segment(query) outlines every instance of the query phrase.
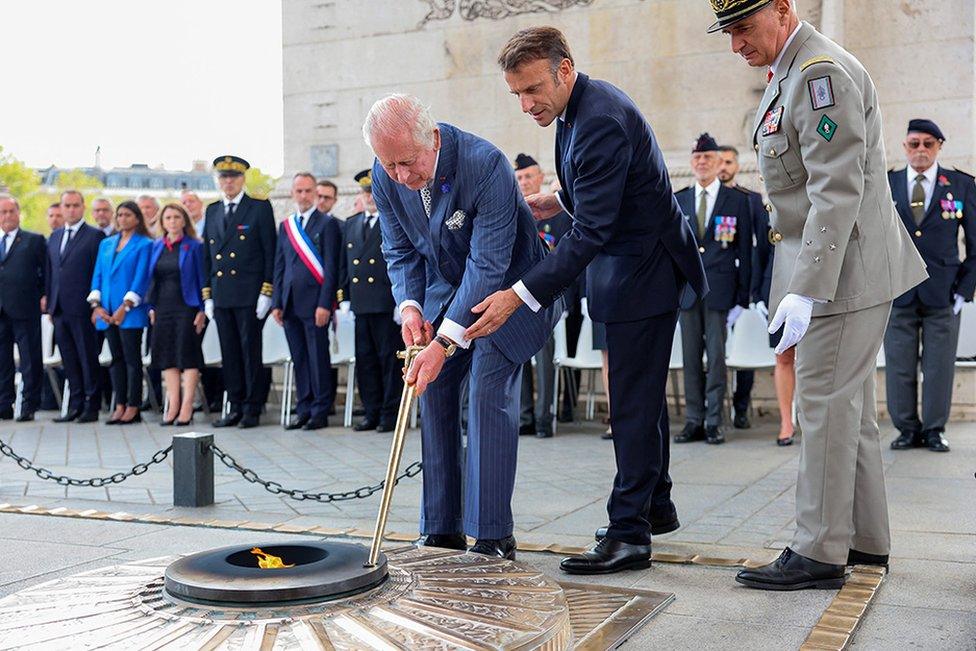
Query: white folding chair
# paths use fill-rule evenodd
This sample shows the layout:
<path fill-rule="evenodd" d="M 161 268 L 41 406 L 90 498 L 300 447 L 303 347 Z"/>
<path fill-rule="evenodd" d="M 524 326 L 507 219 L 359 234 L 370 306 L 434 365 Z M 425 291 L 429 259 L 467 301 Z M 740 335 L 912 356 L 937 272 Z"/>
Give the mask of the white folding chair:
<path fill-rule="evenodd" d="M 282 366 L 284 370 L 283 388 L 280 400 L 280 422 L 283 427 L 287 424 L 291 414 L 292 386 L 293 381 L 292 362 L 291 357 L 283 327 L 278 325 L 274 319 L 267 319 L 262 332 L 262 364 L 267 367 Z"/>
<path fill-rule="evenodd" d="M 330 334 L 330 357 L 332 367 L 336 368 L 346 366 L 346 392 L 343 416 L 343 427 L 352 427 L 352 415 L 354 400 L 355 374 L 355 315 L 351 312 L 337 312 L 337 327 L 335 332 Z"/>
<path fill-rule="evenodd" d="M 113 358 L 107 338 L 103 341 L 103 345 L 98 357 L 98 362 L 101 367 L 108 368 L 112 365 Z M 110 411 L 114 411 L 116 403 L 117 397 L 113 389 L 111 396 L 111 406 Z M 147 367 L 144 363 L 144 369 Z"/>
<path fill-rule="evenodd" d="M 560 391 L 559 380 L 561 376 L 572 385 L 574 381 L 572 370 L 587 371 L 589 389 L 587 399 L 586 418 L 592 420 L 595 416 L 595 388 L 597 372 L 602 371 L 603 362 L 602 351 L 593 348 L 593 323 L 589 316 L 584 298 L 582 305 L 583 318 L 575 356 L 570 357 L 567 351 L 565 317 L 561 318 L 554 331 L 555 342 L 554 363 L 554 384 L 553 415 L 557 413 Z M 553 432 L 556 428 L 556 420 L 554 416 Z"/>
<path fill-rule="evenodd" d="M 956 356 L 957 360 L 955 365 L 959 368 L 976 368 L 976 303 L 963 303 L 960 319 L 960 325 Z"/>
<path fill-rule="evenodd" d="M 64 392 L 62 396 L 60 383 L 55 369 L 63 366 L 63 362 L 58 348 L 55 343 L 53 322 L 48 315 L 41 315 L 41 330 L 42 362 L 56 398 L 61 408 L 61 416 L 66 416 L 70 394 L 70 388 L 66 379 L 64 383 Z"/>
<path fill-rule="evenodd" d="M 216 324 L 211 322 L 205 330 L 202 342 L 202 355 L 205 366 L 212 368 L 217 368 L 221 366 L 222 362 L 222 354 Z M 229 408 L 226 391 L 223 392 L 221 406 L 221 416 L 226 416 L 228 412 Z M 198 384 L 198 390 L 203 396 L 204 410 L 209 411 L 208 403 L 209 399 L 203 392 L 202 382 Z"/>
<path fill-rule="evenodd" d="M 681 401 L 681 388 L 678 375 L 678 371 L 683 369 L 683 348 L 682 344 L 680 323 L 676 323 L 676 327 L 674 332 L 669 363 L 669 372 L 671 376 L 671 381 L 674 392 L 675 404 L 677 414 L 680 415 L 682 410 Z"/>
<path fill-rule="evenodd" d="M 15 418 L 20 416 L 23 403 L 23 393 L 24 387 L 23 376 L 20 370 L 20 354 L 19 347 L 15 342 L 13 353 L 13 357 L 15 372 L 14 385 L 15 383 L 15 395 L 14 414 Z"/>
<path fill-rule="evenodd" d="M 756 308 L 751 308 L 743 311 L 736 321 L 731 337 L 726 348 L 726 365 L 733 378 L 729 385 L 734 387 L 734 370 L 756 370 L 770 368 L 774 368 L 776 363 L 774 348 L 769 346 L 769 334 L 766 320 Z M 726 392 L 731 397 L 732 391 Z"/>

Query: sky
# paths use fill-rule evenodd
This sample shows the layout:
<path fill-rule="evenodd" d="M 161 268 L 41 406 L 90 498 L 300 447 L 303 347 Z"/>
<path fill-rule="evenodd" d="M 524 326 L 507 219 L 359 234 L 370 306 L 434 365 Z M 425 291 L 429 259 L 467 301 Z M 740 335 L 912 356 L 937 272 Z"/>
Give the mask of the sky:
<path fill-rule="evenodd" d="M 226 153 L 238 154 L 267 173 L 280 175 L 283 165 L 282 118 L 282 59 L 281 0 L 1 0 L 0 7 L 0 146 L 7 153 L 34 167 L 72 167 L 93 165 L 96 147 L 100 147 L 103 168 L 141 163 L 173 169 L 189 169 L 195 159 L 207 160 Z"/>

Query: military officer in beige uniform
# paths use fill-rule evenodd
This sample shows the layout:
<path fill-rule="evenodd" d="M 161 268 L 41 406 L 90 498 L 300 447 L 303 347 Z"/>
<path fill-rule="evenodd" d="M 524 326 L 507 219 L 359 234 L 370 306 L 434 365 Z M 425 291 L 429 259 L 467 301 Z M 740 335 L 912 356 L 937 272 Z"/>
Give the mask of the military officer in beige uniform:
<path fill-rule="evenodd" d="M 798 412 L 803 436 L 796 495 L 797 529 L 792 543 L 772 565 L 738 573 L 736 581 L 758 589 L 840 588 L 845 579 L 845 564 L 868 563 L 887 565 L 890 539 L 875 396 L 875 364 L 893 299 L 926 278 L 925 266 L 893 208 L 888 185 L 881 119 L 875 86 L 862 65 L 848 52 L 799 19 L 789 0 L 710 0 L 718 20 L 708 31 L 722 31 L 731 37 L 732 49 L 752 66 L 766 68 L 768 85 L 757 112 L 753 131 L 759 166 L 773 209 L 771 217 L 776 250 L 770 300 L 770 333 L 785 327 L 777 354 L 796 344 Z"/>

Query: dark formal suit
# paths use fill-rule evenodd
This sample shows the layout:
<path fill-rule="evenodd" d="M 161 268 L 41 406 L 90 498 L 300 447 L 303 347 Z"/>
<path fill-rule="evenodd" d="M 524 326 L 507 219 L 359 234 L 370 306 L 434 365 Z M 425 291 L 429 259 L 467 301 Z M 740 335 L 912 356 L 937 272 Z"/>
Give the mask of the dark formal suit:
<path fill-rule="evenodd" d="M 420 305 L 424 318 L 462 344 L 421 398 L 424 477 L 421 528 L 423 534 L 465 533 L 475 538 L 500 539 L 511 535 L 514 525 L 511 504 L 517 455 L 520 376 L 522 364 L 535 354 L 550 336 L 562 302 L 535 313 L 524 306 L 514 312 L 504 325 L 487 337 L 465 342 L 462 333 L 477 320 L 471 309 L 494 292 L 508 287 L 546 255 L 529 209 L 521 197 L 510 162 L 497 148 L 479 137 L 440 123 L 441 147 L 428 212 L 420 193 L 393 182 L 378 161 L 373 164 L 372 185 L 383 231 L 383 249 L 398 306 L 410 300 Z M 460 434 L 460 382 L 470 370 L 470 395 L 466 462 Z"/>
<path fill-rule="evenodd" d="M 269 379 L 262 366 L 262 332 L 264 321 L 257 318 L 255 312 L 258 296 L 272 296 L 276 236 L 273 210 L 269 201 L 255 199 L 244 193 L 237 208 L 229 215 L 222 199 L 207 206 L 203 241 L 205 286 L 203 290 L 204 299 L 212 299 L 221 348 L 224 379 L 232 412 L 259 416 L 267 395 Z"/>
<path fill-rule="evenodd" d="M 350 301 L 350 306 L 355 318 L 356 377 L 367 420 L 387 424 L 395 423 L 402 386 L 402 363 L 395 355 L 403 346 L 400 328 L 394 320 L 395 304 L 390 280 L 381 249 L 382 237 L 378 216 L 373 227 L 369 228 L 365 212 L 360 212 L 346 220 L 340 270 L 342 298 Z"/>
<path fill-rule="evenodd" d="M 700 234 L 696 218 L 698 184 L 683 189 L 676 193 L 677 202 L 692 226 L 710 290 L 707 296 L 681 311 L 680 317 L 683 359 L 683 375 L 686 400 L 686 421 L 692 425 L 721 426 L 726 389 L 726 323 L 729 310 L 736 306 L 747 307 L 749 302 L 753 212 L 748 196 L 742 192 L 717 183 L 718 190 L 711 213 L 707 215 L 704 232 Z M 708 361 L 707 370 L 702 363 L 706 352 Z"/>
<path fill-rule="evenodd" d="M 650 539 L 649 512 L 670 512 L 669 441 L 665 390 L 671 347 L 679 304 L 689 304 L 707 291 L 704 269 L 690 229 L 674 197 L 664 159 L 650 127 L 632 100 L 611 84 L 578 73 L 564 117 L 557 120 L 556 161 L 561 190 L 557 196 L 575 223 L 553 252 L 521 278 L 525 288 L 540 305 L 549 305 L 586 269 L 588 306 L 592 319 L 607 323 L 612 428 L 617 471 L 608 505 L 610 538 L 632 544 L 647 544 Z"/>
<path fill-rule="evenodd" d="M 82 222 L 73 236 L 68 240 L 62 254 L 61 245 L 66 233 L 65 227 L 55 230 L 48 241 L 47 254 L 47 308 L 54 321 L 56 342 L 60 351 L 67 380 L 70 386 L 69 412 L 82 411 L 98 412 L 99 404 L 98 394 L 99 384 L 98 344 L 95 327 L 91 321 L 91 307 L 86 301 L 90 288 L 100 243 L 106 237 L 102 231 Z"/>
<path fill-rule="evenodd" d="M 751 223 L 753 236 L 753 243 L 751 256 L 752 266 L 750 273 L 750 302 L 754 303 L 758 301 L 753 291 L 756 275 L 762 272 L 756 267 L 756 249 L 759 245 L 761 238 L 766 238 L 768 233 L 768 211 L 763 203 L 761 194 L 737 185 L 733 188 L 747 195 L 750 204 L 752 215 Z M 751 400 L 751 392 L 753 387 L 755 372 L 751 370 L 736 370 L 735 387 L 733 395 L 733 405 L 735 412 L 745 414 L 748 410 Z M 767 246 L 772 247 L 766 239 Z M 769 270 L 771 280 L 771 266 Z"/>
<path fill-rule="evenodd" d="M 303 230 L 292 216 L 280 226 L 275 257 L 273 303 L 274 309 L 282 309 L 285 332 L 294 366 L 297 392 L 296 415 L 300 418 L 326 419 L 334 399 L 336 387 L 332 380 L 329 344 L 328 324 L 318 328 L 315 323 L 316 308 L 323 308 L 335 313 L 341 245 L 341 230 L 336 219 L 313 208 Z M 309 253 L 316 255 L 322 271 L 321 282 L 312 272 L 303 260 Z M 297 239 L 303 238 L 306 250 Z"/>
<path fill-rule="evenodd" d="M 951 405 L 960 317 L 953 314 L 954 295 L 961 295 L 967 301 L 972 301 L 976 284 L 976 183 L 971 175 L 938 166 L 933 179 L 932 193 L 920 221 L 913 216 L 909 191 L 909 180 L 913 183 L 917 172 L 909 168 L 888 172 L 888 179 L 898 214 L 912 238 L 927 267 L 929 278 L 895 299 L 885 334 L 887 406 L 895 427 L 902 432 L 944 432 Z M 923 377 L 921 419 L 918 410 L 918 371 L 920 363 Z M 965 239 L 965 260 L 960 260 L 959 239 L 960 231 Z"/>
<path fill-rule="evenodd" d="M 13 355 L 14 343 L 18 347 L 24 388 L 21 413 L 34 413 L 40 406 L 43 372 L 40 318 L 40 300 L 45 292 L 45 263 L 46 253 L 44 236 L 20 229 L 13 239 L 8 238 L 5 243 L 0 240 L 0 410 L 10 409 L 16 399 L 14 382 L 15 370 Z M 6 235 L 0 231 L 0 238 Z"/>

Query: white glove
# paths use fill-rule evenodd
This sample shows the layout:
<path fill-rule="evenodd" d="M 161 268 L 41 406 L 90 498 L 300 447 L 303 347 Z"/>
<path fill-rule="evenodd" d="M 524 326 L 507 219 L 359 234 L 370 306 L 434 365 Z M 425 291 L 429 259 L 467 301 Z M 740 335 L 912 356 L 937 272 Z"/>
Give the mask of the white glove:
<path fill-rule="evenodd" d="M 214 303 L 213 299 L 206 299 L 204 302 L 204 311 L 207 318 L 212 321 L 214 318 Z"/>
<path fill-rule="evenodd" d="M 814 300 L 808 297 L 792 294 L 787 294 L 780 303 L 768 329 L 770 334 L 775 333 L 781 326 L 785 326 L 783 335 L 775 350 L 775 354 L 781 354 L 799 342 L 805 334 L 810 324 Z"/>
<path fill-rule="evenodd" d="M 962 295 L 954 294 L 953 315 L 958 315 L 960 312 L 965 301 L 965 299 Z"/>
<path fill-rule="evenodd" d="M 272 298 L 262 294 L 258 298 L 256 308 L 256 315 L 259 320 L 263 320 L 269 312 L 272 306 Z"/>
<path fill-rule="evenodd" d="M 739 305 L 735 305 L 728 313 L 727 320 L 727 328 L 732 327 L 743 312 L 743 308 Z"/>
<path fill-rule="evenodd" d="M 351 305 L 350 301 L 342 301 L 339 305 L 339 309 L 343 314 L 347 314 L 351 309 Z"/>
<path fill-rule="evenodd" d="M 757 311 L 761 314 L 764 319 L 768 321 L 769 315 L 768 308 L 765 303 L 766 302 L 759 300 L 755 305 Z"/>

